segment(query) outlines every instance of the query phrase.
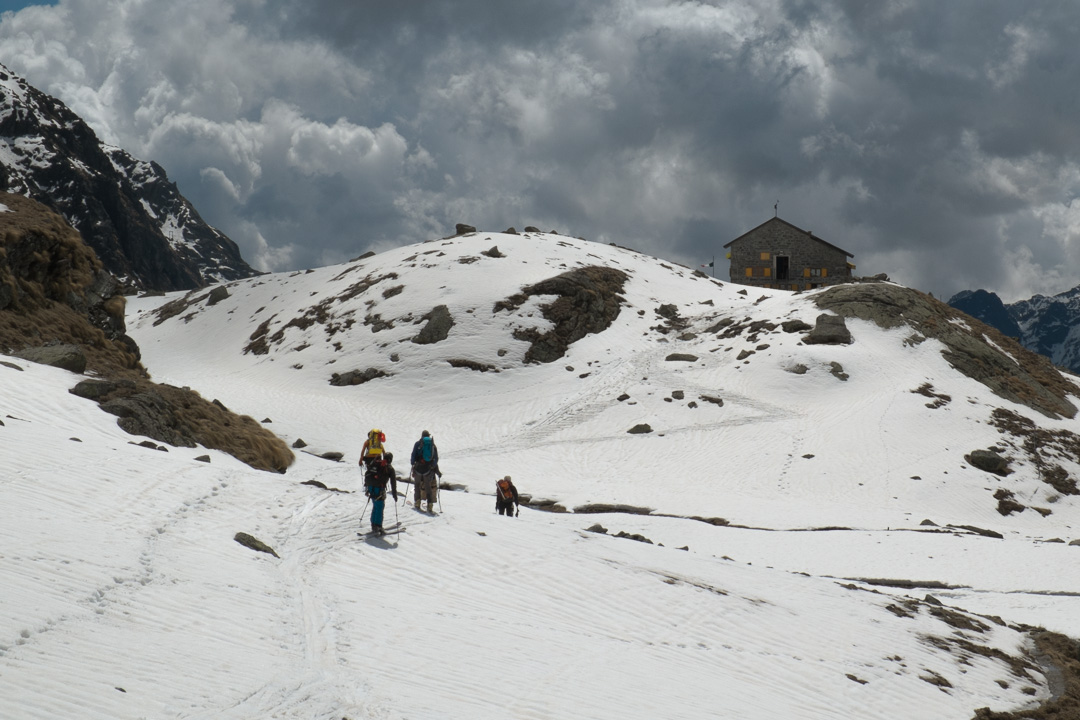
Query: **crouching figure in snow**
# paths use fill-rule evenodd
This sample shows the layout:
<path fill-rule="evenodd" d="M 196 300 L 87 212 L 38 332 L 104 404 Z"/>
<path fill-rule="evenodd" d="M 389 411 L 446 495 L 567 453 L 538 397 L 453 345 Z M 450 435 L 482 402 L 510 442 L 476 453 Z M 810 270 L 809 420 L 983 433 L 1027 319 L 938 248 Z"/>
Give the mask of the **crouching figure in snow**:
<path fill-rule="evenodd" d="M 503 479 L 496 481 L 496 511 L 501 515 L 505 515 L 511 517 L 515 517 L 514 506 L 520 507 L 519 494 L 511 479 L 511 476 L 507 475 Z"/>

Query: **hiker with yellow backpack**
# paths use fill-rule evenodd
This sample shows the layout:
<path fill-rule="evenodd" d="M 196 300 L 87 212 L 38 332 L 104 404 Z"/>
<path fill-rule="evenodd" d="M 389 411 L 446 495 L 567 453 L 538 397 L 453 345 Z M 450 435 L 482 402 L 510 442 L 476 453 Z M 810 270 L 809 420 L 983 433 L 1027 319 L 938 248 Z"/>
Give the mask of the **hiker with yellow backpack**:
<path fill-rule="evenodd" d="M 365 474 L 364 481 L 366 494 L 372 503 L 371 525 L 373 534 L 384 535 L 383 518 L 387 487 L 389 483 L 395 503 L 398 498 L 395 473 L 392 466 L 393 455 L 385 450 L 384 444 L 386 439 L 385 435 L 380 429 L 371 429 L 363 445 L 359 465 L 364 468 Z"/>

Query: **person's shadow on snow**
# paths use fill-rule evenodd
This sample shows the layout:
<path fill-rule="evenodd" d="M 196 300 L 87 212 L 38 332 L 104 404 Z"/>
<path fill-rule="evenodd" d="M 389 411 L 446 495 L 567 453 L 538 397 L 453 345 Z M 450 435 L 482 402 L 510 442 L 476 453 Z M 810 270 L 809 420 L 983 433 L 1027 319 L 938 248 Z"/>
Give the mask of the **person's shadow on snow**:
<path fill-rule="evenodd" d="M 398 544 L 396 537 L 392 542 L 388 540 L 386 536 L 369 535 L 365 537 L 365 542 L 373 547 L 374 547 L 386 550 L 396 548 Z"/>

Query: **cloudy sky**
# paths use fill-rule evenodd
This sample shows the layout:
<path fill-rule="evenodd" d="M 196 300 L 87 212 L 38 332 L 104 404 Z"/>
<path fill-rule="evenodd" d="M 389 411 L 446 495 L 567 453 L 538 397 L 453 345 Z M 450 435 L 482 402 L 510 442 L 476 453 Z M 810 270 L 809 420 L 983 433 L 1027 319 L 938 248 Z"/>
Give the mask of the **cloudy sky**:
<path fill-rule="evenodd" d="M 859 274 L 888 273 L 893 279 L 942 297 L 975 286 L 997 291 L 1006 300 L 1065 291 L 1080 279 L 1080 11 L 1074 0 L 817 0 L 456 0 L 61 0 L 50 7 L 0 2 L 0 62 L 70 105 L 106 141 L 161 164 L 207 220 L 237 240 L 248 262 L 263 269 L 282 270 L 330 264 L 364 252 L 449 234 L 458 221 L 489 231 L 528 225 L 636 249 L 695 266 L 717 257 L 717 276 L 728 274 L 722 245 L 771 217 L 777 200 L 781 217 L 855 254 Z"/>

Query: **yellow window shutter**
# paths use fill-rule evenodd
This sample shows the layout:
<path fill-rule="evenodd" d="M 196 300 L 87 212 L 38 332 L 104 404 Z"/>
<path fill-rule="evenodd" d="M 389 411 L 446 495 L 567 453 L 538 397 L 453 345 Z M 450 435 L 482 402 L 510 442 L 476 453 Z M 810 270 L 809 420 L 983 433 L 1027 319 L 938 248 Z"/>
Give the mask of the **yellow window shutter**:
<path fill-rule="evenodd" d="M 768 252 L 761 252 L 760 255 L 760 260 L 761 260 L 765 261 L 770 260 L 770 253 Z"/>
<path fill-rule="evenodd" d="M 822 277 L 826 277 L 827 275 L 827 268 L 822 268 L 822 274 L 821 272 Z"/>
<path fill-rule="evenodd" d="M 763 276 L 766 277 L 771 277 L 771 268 L 763 268 Z"/>
<path fill-rule="evenodd" d="M 805 277 L 809 277 L 811 276 L 811 272 L 810 268 L 804 268 L 803 275 Z"/>
<path fill-rule="evenodd" d="M 745 271 L 745 276 L 748 277 L 752 277 L 753 275 L 753 268 L 751 267 L 747 267 Z"/>

